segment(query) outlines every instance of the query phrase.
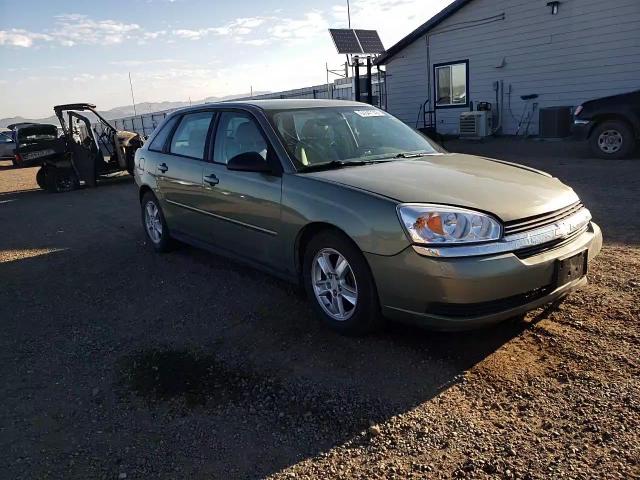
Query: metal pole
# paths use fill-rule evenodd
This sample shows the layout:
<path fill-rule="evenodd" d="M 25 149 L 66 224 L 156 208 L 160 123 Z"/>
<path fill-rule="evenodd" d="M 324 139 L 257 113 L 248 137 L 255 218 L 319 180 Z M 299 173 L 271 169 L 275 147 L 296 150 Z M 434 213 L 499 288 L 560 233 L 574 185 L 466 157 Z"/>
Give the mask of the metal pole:
<path fill-rule="evenodd" d="M 367 55 L 367 61 L 366 65 L 367 71 L 367 103 L 371 105 L 373 103 L 373 99 L 372 74 L 372 66 L 371 57 Z"/>
<path fill-rule="evenodd" d="M 350 4 L 349 0 L 347 0 L 347 4 L 348 22 L 348 28 L 351 29 L 351 25 L 350 8 Z"/>
<path fill-rule="evenodd" d="M 130 71 L 129 73 L 129 77 L 131 93 L 133 106 L 134 114 L 134 116 L 137 115 L 135 103 L 134 93 L 133 90 L 131 76 Z"/>
<path fill-rule="evenodd" d="M 328 64 L 326 61 L 325 65 L 326 71 L 326 76 L 327 94 L 327 99 L 331 98 L 329 87 L 329 73 Z"/>
<path fill-rule="evenodd" d="M 360 101 L 360 85 L 359 62 L 359 58 L 358 56 L 354 56 L 354 79 L 355 83 L 354 88 L 354 95 L 355 101 Z"/>

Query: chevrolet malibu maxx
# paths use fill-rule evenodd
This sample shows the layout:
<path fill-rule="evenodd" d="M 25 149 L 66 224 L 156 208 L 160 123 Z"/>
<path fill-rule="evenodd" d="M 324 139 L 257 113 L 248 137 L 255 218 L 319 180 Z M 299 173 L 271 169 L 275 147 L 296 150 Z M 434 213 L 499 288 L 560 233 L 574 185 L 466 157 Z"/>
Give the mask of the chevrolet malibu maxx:
<path fill-rule="evenodd" d="M 136 155 L 135 179 L 139 188 L 142 223 L 151 247 L 160 252 L 168 250 L 174 240 L 190 243 L 248 263 L 283 278 L 303 284 L 314 310 L 330 327 L 342 333 L 359 334 L 381 327 L 386 319 L 410 322 L 441 330 L 476 328 L 520 315 L 532 309 L 558 300 L 585 284 L 588 265 L 602 247 L 602 233 L 572 188 L 546 173 L 520 165 L 469 155 L 450 153 L 384 111 L 362 103 L 321 100 L 264 100 L 194 106 L 170 114 Z"/>

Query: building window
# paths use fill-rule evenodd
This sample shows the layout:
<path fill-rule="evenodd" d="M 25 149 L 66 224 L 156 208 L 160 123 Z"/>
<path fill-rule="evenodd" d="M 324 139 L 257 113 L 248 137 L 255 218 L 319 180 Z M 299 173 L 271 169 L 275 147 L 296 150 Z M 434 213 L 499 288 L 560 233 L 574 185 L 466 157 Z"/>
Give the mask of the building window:
<path fill-rule="evenodd" d="M 453 107 L 463 107 L 468 106 L 468 60 L 466 60 L 434 65 L 435 91 L 436 107 L 440 108 Z"/>

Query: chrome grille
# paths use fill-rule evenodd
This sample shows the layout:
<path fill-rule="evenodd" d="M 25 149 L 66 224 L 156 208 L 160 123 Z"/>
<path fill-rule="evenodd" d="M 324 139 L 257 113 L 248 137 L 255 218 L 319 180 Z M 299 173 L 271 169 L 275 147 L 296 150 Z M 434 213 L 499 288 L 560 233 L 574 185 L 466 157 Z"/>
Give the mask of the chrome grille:
<path fill-rule="evenodd" d="M 504 223 L 504 236 L 531 230 L 549 225 L 566 218 L 572 215 L 584 207 L 580 201 L 573 204 L 553 212 L 538 215 Z"/>

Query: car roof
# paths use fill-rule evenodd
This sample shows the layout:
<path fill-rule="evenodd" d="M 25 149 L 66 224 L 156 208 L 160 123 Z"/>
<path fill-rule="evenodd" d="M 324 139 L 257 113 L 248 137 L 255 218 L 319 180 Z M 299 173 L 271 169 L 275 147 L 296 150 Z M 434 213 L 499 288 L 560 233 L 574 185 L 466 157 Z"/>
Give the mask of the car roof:
<path fill-rule="evenodd" d="M 200 110 L 207 107 L 228 108 L 241 107 L 252 107 L 267 111 L 274 110 L 280 110 L 327 107 L 371 107 L 371 105 L 364 103 L 345 100 L 307 99 L 253 99 L 251 100 L 241 100 L 218 102 L 206 103 L 183 108 L 176 110 L 171 113 L 182 113 L 194 110 Z"/>

